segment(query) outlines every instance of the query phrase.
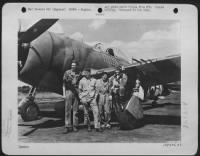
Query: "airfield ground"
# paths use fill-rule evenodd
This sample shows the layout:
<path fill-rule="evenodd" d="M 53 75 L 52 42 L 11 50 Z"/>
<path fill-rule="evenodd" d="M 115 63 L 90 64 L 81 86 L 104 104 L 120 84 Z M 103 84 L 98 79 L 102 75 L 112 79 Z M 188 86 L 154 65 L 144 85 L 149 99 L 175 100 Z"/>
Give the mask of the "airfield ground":
<path fill-rule="evenodd" d="M 106 130 L 102 133 L 97 132 L 93 131 L 89 133 L 85 127 L 82 124 L 78 132 L 72 132 L 67 134 L 63 134 L 63 129 L 64 123 L 63 119 L 55 115 L 53 99 L 59 98 L 59 95 L 51 93 L 38 93 L 36 96 L 36 100 L 42 113 L 42 118 L 39 120 L 28 122 L 24 122 L 19 114 L 18 119 L 18 136 L 19 142 L 39 143 L 72 142 L 118 142 L 126 142 L 147 143 L 156 142 L 160 143 L 164 143 L 174 141 L 180 141 L 181 137 L 181 112 L 180 95 L 180 91 L 174 91 L 164 99 L 158 101 L 158 106 L 152 106 L 151 103 L 153 101 L 148 101 L 143 103 L 144 113 L 144 126 L 137 129 L 125 131 L 119 129 L 119 125 L 114 121 L 112 129 Z M 19 92 L 19 101 L 25 95 Z"/>

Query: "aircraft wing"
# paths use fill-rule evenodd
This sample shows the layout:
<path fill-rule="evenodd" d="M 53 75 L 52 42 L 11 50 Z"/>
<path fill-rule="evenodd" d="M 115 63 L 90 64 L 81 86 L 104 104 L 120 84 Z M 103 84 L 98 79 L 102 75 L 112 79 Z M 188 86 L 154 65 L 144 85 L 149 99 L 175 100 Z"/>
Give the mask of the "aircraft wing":
<path fill-rule="evenodd" d="M 123 67 L 125 72 L 134 77 L 137 75 L 135 74 L 141 74 L 145 77 L 145 81 L 149 81 L 146 83 L 151 84 L 164 84 L 172 82 L 179 81 L 181 76 L 180 64 L 181 62 L 181 56 L 179 55 L 171 55 L 165 57 L 148 60 L 137 61 L 137 62 Z M 98 75 L 103 71 L 108 73 L 109 74 L 113 74 L 115 70 L 115 68 L 113 67 L 111 68 L 107 68 L 97 71 L 96 75 Z"/>

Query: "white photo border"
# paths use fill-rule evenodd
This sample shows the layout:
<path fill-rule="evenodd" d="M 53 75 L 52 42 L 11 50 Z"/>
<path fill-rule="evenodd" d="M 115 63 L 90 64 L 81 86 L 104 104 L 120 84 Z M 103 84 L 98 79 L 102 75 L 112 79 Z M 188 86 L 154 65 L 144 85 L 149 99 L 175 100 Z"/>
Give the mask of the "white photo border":
<path fill-rule="evenodd" d="M 97 11 L 98 8 L 102 8 L 113 5 L 117 6 L 128 5 L 148 5 L 146 4 L 98 4 L 48 3 L 6 3 L 2 9 L 2 148 L 4 153 L 9 154 L 18 154 L 22 155 L 27 154 L 51 154 L 55 155 L 72 154 L 80 155 L 85 154 L 92 155 L 90 154 L 132 155 L 136 155 L 140 154 L 145 155 L 163 155 L 161 154 L 186 155 L 195 154 L 198 146 L 198 67 L 198 12 L 196 7 L 192 5 L 182 4 L 147 4 L 155 8 L 148 12 L 137 12 L 133 13 L 116 11 L 117 12 L 104 12 L 100 15 Z M 181 142 L 174 142 L 174 146 L 166 146 L 162 143 L 24 143 L 18 142 L 18 124 L 17 95 L 17 87 L 18 83 L 17 74 L 17 43 L 18 19 L 29 18 L 34 18 L 39 19 L 44 18 L 79 19 L 153 19 L 180 20 L 181 30 Z M 42 11 L 27 11 L 27 13 L 21 13 L 21 7 L 32 8 L 65 8 L 65 11 Z M 91 11 L 81 13 L 68 11 L 69 7 L 76 8 L 90 8 Z M 179 12 L 175 15 L 173 11 L 174 8 L 178 8 Z M 157 9 L 153 6 L 164 6 L 163 8 Z"/>

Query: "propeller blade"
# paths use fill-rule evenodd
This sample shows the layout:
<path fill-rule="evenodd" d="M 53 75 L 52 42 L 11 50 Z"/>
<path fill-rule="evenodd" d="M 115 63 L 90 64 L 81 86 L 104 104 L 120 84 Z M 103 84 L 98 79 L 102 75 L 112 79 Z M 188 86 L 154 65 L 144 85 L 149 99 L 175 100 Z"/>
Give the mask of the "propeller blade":
<path fill-rule="evenodd" d="M 39 36 L 54 24 L 58 19 L 42 19 L 40 20 L 35 24 L 28 29 L 27 31 L 23 32 L 21 32 L 18 34 L 19 40 L 25 43 L 29 43 L 30 42 Z"/>

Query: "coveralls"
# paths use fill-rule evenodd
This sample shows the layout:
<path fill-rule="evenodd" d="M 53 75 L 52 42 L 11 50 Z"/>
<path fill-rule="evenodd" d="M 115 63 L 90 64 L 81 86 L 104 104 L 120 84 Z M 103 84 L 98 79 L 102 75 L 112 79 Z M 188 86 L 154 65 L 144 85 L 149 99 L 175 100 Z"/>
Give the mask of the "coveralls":
<path fill-rule="evenodd" d="M 80 89 L 79 95 L 80 101 L 83 103 L 84 107 L 84 120 L 87 121 L 88 127 L 90 127 L 89 110 L 90 106 L 91 108 L 93 113 L 94 121 L 94 126 L 96 129 L 100 128 L 100 123 L 99 112 L 96 100 L 97 95 L 96 92 L 95 87 L 96 83 L 96 79 L 92 78 L 87 79 L 87 78 L 84 77 L 80 80 L 79 85 L 79 91 Z"/>
<path fill-rule="evenodd" d="M 122 109 L 122 107 L 121 102 L 123 101 L 125 94 L 125 88 L 128 78 L 126 74 L 124 73 L 119 74 L 121 75 L 115 75 L 110 78 L 110 82 L 112 95 L 113 103 L 114 104 L 116 109 L 118 110 L 116 111 L 121 111 Z"/>
<path fill-rule="evenodd" d="M 81 75 L 77 72 L 73 72 L 72 70 L 67 70 L 64 74 L 63 78 L 63 82 L 65 86 L 65 96 L 66 94 L 65 103 L 65 127 L 70 128 L 68 127 L 72 127 L 71 118 L 71 109 L 73 113 L 73 127 L 77 127 L 78 125 L 78 106 L 79 102 L 78 93 L 78 83 L 80 76 Z"/>
<path fill-rule="evenodd" d="M 109 124 L 111 117 L 111 113 L 109 99 L 109 81 L 103 81 L 103 79 L 98 79 L 96 83 L 96 90 L 98 94 L 98 99 L 99 109 L 101 120 L 104 115 L 105 115 L 105 125 Z"/>

